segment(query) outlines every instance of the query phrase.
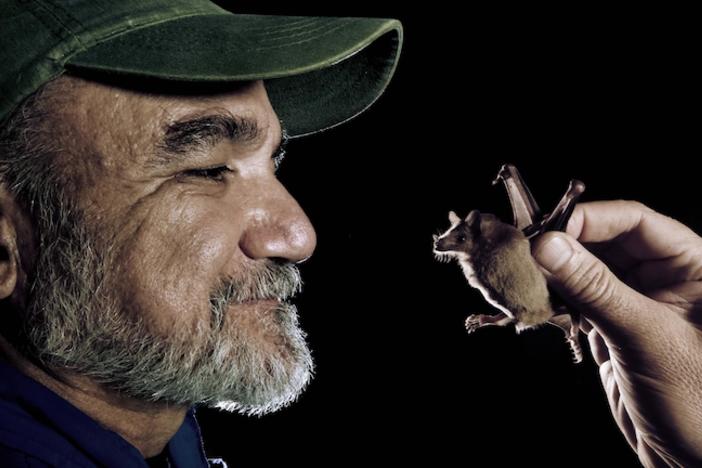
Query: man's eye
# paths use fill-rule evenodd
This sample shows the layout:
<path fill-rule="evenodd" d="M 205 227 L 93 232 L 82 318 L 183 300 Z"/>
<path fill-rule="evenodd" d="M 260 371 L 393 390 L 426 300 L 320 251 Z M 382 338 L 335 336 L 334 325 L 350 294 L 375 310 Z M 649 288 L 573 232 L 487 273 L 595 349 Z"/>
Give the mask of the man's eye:
<path fill-rule="evenodd" d="M 192 177 L 203 178 L 220 182 L 224 181 L 225 177 L 228 172 L 234 172 L 226 166 L 219 166 L 211 168 L 203 169 L 195 169 L 186 171 L 181 174 L 187 177 Z"/>

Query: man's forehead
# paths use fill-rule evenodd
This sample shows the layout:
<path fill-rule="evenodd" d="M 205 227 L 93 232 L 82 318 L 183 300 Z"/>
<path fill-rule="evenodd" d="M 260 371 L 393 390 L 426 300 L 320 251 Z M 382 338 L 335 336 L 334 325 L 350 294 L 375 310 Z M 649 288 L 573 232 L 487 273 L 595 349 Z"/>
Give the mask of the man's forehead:
<path fill-rule="evenodd" d="M 268 119 L 271 108 L 265 88 L 262 81 L 252 81 L 250 82 L 234 83 L 229 87 L 218 87 L 212 90 L 200 87 L 193 93 L 155 92 L 149 88 L 124 88 L 96 82 L 86 82 L 86 85 L 76 90 L 84 95 L 83 103 L 84 107 L 103 105 L 115 112 L 124 111 L 131 119 L 142 115 L 146 118 L 152 118 L 155 114 L 162 118 L 165 123 L 178 120 L 189 115 L 203 114 L 213 109 L 237 115 L 256 115 L 261 127 L 269 127 Z"/>
<path fill-rule="evenodd" d="M 231 89 L 219 88 L 215 93 L 181 94 L 159 93 L 150 90 L 128 89 L 69 76 L 55 106 L 66 118 L 63 124 L 65 137 L 83 139 L 72 143 L 97 145 L 96 151 L 107 155 L 128 151 L 136 162 L 143 161 L 152 155 L 146 150 L 163 137 L 177 123 L 209 116 L 231 116 L 233 120 L 243 120 L 256 126 L 257 138 L 248 139 L 248 144 L 260 144 L 267 139 L 280 139 L 282 129 L 268 98 L 262 81 L 243 82 L 231 85 Z"/>

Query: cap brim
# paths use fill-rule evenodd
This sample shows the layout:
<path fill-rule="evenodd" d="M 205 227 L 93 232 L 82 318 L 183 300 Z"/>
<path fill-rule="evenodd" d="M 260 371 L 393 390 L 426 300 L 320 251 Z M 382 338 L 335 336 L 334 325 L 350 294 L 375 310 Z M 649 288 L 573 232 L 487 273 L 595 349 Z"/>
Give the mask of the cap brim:
<path fill-rule="evenodd" d="M 139 28 L 105 40 L 70 58 L 66 65 L 67 69 L 101 74 L 122 75 L 172 81 L 224 83 L 234 81 L 264 79 L 271 102 L 291 137 L 297 137 L 331 128 L 361 113 L 381 95 L 394 73 L 402 45 L 402 25 L 394 19 L 276 16 L 224 14 L 209 14 L 184 17 Z"/>

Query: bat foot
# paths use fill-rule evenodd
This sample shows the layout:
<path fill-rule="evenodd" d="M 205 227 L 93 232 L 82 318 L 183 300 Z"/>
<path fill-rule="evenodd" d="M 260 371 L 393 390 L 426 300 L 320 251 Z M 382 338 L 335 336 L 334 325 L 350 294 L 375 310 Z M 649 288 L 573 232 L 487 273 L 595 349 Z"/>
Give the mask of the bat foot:
<path fill-rule="evenodd" d="M 564 332 L 572 354 L 573 363 L 581 363 L 583 360 L 583 354 L 580 342 L 579 335 L 580 314 L 577 312 L 571 312 L 554 316 L 547 322 L 553 325 L 557 326 Z"/>
<path fill-rule="evenodd" d="M 580 345 L 579 339 L 577 336 L 574 338 L 568 338 L 568 342 L 570 346 L 571 350 L 573 354 L 572 357 L 575 364 L 581 363 L 583 360 L 583 356 L 582 349 Z"/>
<path fill-rule="evenodd" d="M 482 315 L 472 315 L 467 318 L 465 322 L 465 326 L 466 330 L 469 334 L 474 332 L 482 326 L 484 325 L 481 321 Z"/>
<path fill-rule="evenodd" d="M 465 322 L 465 326 L 468 333 L 473 333 L 478 329 L 485 326 L 505 326 L 514 321 L 514 319 L 508 316 L 503 312 L 494 315 L 478 314 L 470 315 Z"/>

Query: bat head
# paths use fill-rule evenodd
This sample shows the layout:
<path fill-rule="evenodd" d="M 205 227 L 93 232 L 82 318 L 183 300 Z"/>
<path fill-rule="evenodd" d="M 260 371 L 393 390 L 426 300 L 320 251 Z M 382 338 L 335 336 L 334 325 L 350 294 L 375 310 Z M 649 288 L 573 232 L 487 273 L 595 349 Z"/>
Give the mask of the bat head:
<path fill-rule="evenodd" d="M 452 210 L 449 214 L 450 228 L 440 235 L 434 235 L 434 253 L 437 259 L 441 261 L 447 261 L 455 257 L 470 257 L 477 247 L 481 234 L 481 221 L 483 217 L 479 211 L 473 209 L 465 219 L 461 219 Z"/>

